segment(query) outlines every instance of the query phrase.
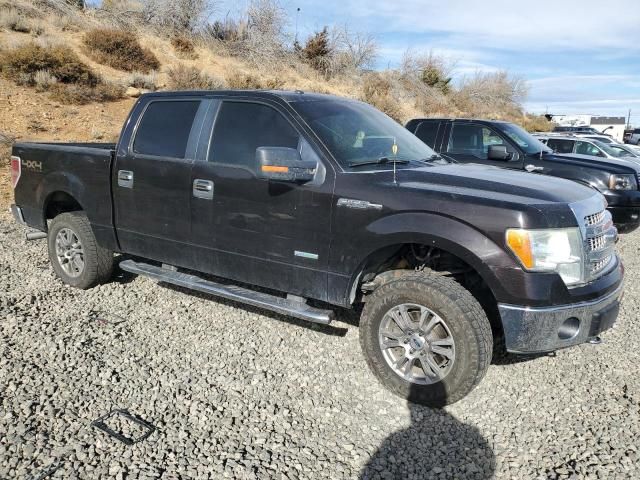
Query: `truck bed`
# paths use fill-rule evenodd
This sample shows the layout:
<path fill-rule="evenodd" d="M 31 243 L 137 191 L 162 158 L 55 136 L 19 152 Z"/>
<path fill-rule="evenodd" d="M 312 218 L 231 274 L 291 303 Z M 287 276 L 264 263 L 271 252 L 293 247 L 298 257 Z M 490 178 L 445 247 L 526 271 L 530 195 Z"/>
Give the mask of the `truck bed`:
<path fill-rule="evenodd" d="M 15 190 L 16 203 L 22 207 L 25 221 L 32 227 L 46 232 L 47 227 L 46 220 L 54 212 L 47 212 L 47 206 L 53 197 L 59 196 L 66 191 L 78 202 L 87 214 L 97 236 L 108 237 L 104 240 L 113 242 L 112 207 L 112 197 L 110 181 L 112 160 L 116 147 L 116 143 L 102 143 L 86 142 L 80 143 L 20 142 L 13 145 L 12 155 L 20 158 L 21 166 L 20 178 Z"/>

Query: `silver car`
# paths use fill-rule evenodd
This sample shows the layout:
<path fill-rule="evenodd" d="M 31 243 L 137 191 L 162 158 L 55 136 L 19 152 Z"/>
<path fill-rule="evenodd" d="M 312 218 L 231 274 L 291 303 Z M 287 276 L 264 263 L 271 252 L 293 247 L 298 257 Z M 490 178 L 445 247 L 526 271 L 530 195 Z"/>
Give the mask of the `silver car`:
<path fill-rule="evenodd" d="M 537 138 L 544 143 L 556 153 L 561 154 L 570 154 L 587 155 L 613 159 L 628 157 L 636 157 L 633 153 L 612 148 L 608 145 L 598 140 L 594 140 L 586 137 L 580 137 L 572 135 L 565 136 L 536 134 Z"/>

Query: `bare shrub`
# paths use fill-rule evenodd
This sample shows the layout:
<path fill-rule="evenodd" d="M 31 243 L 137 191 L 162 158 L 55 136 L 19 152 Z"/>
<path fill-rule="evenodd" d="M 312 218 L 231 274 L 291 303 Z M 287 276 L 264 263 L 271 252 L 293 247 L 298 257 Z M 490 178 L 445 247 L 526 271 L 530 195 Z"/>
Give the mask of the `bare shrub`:
<path fill-rule="evenodd" d="M 244 19 L 234 19 L 227 17 L 223 20 L 218 20 L 204 27 L 202 33 L 205 38 L 209 38 L 233 44 L 246 41 L 248 37 L 248 22 Z"/>
<path fill-rule="evenodd" d="M 378 73 L 370 73 L 365 76 L 362 89 L 362 100 L 372 105 L 382 111 L 395 120 L 399 122 L 403 120 L 402 115 L 402 111 L 397 101 L 393 98 L 392 91 L 392 82 L 382 74 Z"/>
<path fill-rule="evenodd" d="M 93 102 L 101 102 L 114 101 L 124 97 L 124 88 L 120 85 L 109 82 L 104 82 L 92 87 L 80 84 L 70 84 L 66 85 L 57 83 L 50 90 L 50 97 L 54 100 L 66 104 L 85 104 Z"/>
<path fill-rule="evenodd" d="M 454 67 L 454 63 L 443 57 L 430 52 L 423 54 L 414 54 L 410 49 L 404 53 L 400 68 L 401 74 L 406 78 L 417 79 L 427 86 L 440 90 L 443 94 L 448 94 L 451 90 L 452 75 Z"/>
<path fill-rule="evenodd" d="M 148 49 L 142 47 L 134 34 L 125 31 L 113 29 L 95 29 L 86 33 L 84 37 L 84 43 L 90 56 L 98 62 L 120 70 L 129 71 L 140 71 L 145 73 L 159 68 L 160 63 L 153 53 Z"/>
<path fill-rule="evenodd" d="M 132 72 L 129 76 L 124 83 L 125 85 L 140 89 L 155 91 L 157 88 L 156 81 L 157 83 L 157 75 L 155 71 L 153 71 L 147 74 L 140 72 Z"/>
<path fill-rule="evenodd" d="M 33 81 L 35 85 L 37 91 L 41 92 L 49 89 L 58 82 L 57 78 L 53 75 L 47 70 L 38 70 L 33 76 Z"/>
<path fill-rule="evenodd" d="M 58 82 L 70 84 L 71 83 L 86 85 L 90 87 L 96 86 L 100 81 L 99 77 L 85 64 L 79 58 L 73 51 L 66 47 L 58 46 L 46 48 L 30 43 L 11 50 L 7 50 L 0 53 L 0 72 L 4 76 L 17 82 L 23 80 L 25 75 L 33 77 L 39 70 L 46 70 L 56 78 Z"/>
<path fill-rule="evenodd" d="M 197 53 L 196 53 L 193 41 L 189 38 L 184 36 L 174 36 L 171 40 L 172 46 L 177 53 L 181 56 L 185 58 L 193 59 L 197 58 Z"/>
<path fill-rule="evenodd" d="M 324 27 L 321 31 L 317 32 L 308 38 L 304 47 L 300 49 L 300 55 L 304 61 L 308 63 L 314 69 L 324 74 L 327 74 L 330 68 L 331 62 L 331 55 L 333 52 L 330 43 L 328 28 Z"/>
<path fill-rule="evenodd" d="M 206 24 L 211 15 L 215 9 L 215 0 L 141 0 L 143 7 L 143 18 L 145 23 L 164 29 L 168 29 L 172 32 L 178 32 L 183 34 L 187 32 L 191 33 Z"/>
<path fill-rule="evenodd" d="M 249 74 L 235 71 L 229 74 L 226 78 L 229 88 L 246 90 L 257 89 L 281 89 L 284 85 L 284 81 L 275 77 L 261 77 L 257 75 Z"/>
<path fill-rule="evenodd" d="M 217 90 L 225 88 L 225 82 L 219 78 L 211 76 L 201 71 L 196 68 L 182 65 L 179 65 L 168 69 L 167 73 L 168 77 L 168 88 L 172 90 Z"/>
<path fill-rule="evenodd" d="M 286 27 L 288 23 L 286 12 L 281 6 L 277 0 L 251 0 L 247 12 L 247 31 L 246 38 L 237 46 L 240 54 L 255 64 L 262 64 L 266 62 L 279 62 L 287 53 L 286 45 L 287 41 Z"/>
<path fill-rule="evenodd" d="M 526 83 L 522 77 L 512 76 L 506 71 L 487 73 L 478 72 L 471 77 L 463 78 L 453 100 L 460 110 L 474 116 L 500 116 L 504 118 L 521 113 L 521 103 L 526 97 L 528 89 Z"/>
<path fill-rule="evenodd" d="M 554 124 L 550 121 L 543 115 L 525 114 L 519 122 L 527 131 L 532 132 L 545 132 L 552 131 Z"/>
<path fill-rule="evenodd" d="M 48 91 L 52 99 L 65 103 L 82 104 L 94 101 L 99 102 L 110 101 L 122 98 L 125 89 L 120 85 L 105 82 L 86 65 L 79 58 L 69 47 L 60 46 L 44 47 L 31 43 L 13 49 L 0 52 L 0 74 L 16 83 L 27 86 L 35 87 L 40 91 Z"/>
<path fill-rule="evenodd" d="M 349 31 L 347 25 L 334 28 L 331 32 L 330 49 L 332 50 L 330 72 L 333 76 L 355 70 L 369 69 L 373 67 L 377 58 L 378 46 L 373 36 L 369 34 Z"/>

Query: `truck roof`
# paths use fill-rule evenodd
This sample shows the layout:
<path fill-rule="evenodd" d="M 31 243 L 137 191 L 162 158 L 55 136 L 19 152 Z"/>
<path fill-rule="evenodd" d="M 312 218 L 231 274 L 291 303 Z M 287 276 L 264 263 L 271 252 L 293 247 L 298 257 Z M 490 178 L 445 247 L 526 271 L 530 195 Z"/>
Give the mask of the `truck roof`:
<path fill-rule="evenodd" d="M 411 122 L 424 121 L 430 120 L 428 121 L 446 121 L 469 122 L 474 122 L 495 123 L 509 123 L 511 122 L 500 120 L 488 119 L 472 118 L 440 117 L 435 118 L 431 117 L 425 117 L 423 118 L 415 118 L 409 121 Z"/>
<path fill-rule="evenodd" d="M 358 102 L 357 100 L 345 97 L 341 97 L 336 95 L 307 92 L 300 90 L 241 90 L 234 89 L 230 90 L 199 90 L 173 91 L 153 92 L 144 94 L 145 97 L 201 96 L 212 95 L 237 96 L 242 97 L 269 98 L 275 98 L 283 100 L 289 103 L 291 102 L 329 100 L 331 99 L 336 100 Z"/>

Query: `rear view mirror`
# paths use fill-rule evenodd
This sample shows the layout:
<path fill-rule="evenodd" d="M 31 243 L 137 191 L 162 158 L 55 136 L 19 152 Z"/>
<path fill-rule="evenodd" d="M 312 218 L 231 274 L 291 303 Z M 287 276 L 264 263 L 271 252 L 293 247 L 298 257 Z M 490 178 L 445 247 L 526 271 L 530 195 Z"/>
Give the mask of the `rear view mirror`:
<path fill-rule="evenodd" d="M 493 160 L 506 161 L 511 159 L 511 154 L 507 151 L 507 147 L 504 145 L 490 145 L 488 148 L 488 159 Z"/>
<path fill-rule="evenodd" d="M 316 162 L 310 161 L 303 161 L 298 150 L 292 148 L 282 147 L 258 147 L 256 150 L 256 158 L 257 174 L 258 178 L 266 179 L 285 182 L 298 182 L 303 183 L 313 180 L 318 166 Z"/>

